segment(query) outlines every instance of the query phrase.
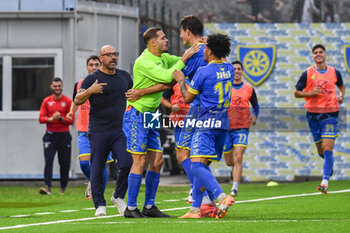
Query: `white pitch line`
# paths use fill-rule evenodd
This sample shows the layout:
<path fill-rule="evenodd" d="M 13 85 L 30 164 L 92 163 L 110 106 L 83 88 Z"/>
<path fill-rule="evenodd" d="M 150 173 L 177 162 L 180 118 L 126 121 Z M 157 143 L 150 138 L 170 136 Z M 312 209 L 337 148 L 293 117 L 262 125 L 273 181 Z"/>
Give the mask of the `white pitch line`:
<path fill-rule="evenodd" d="M 191 224 L 201 224 L 206 223 L 204 224 L 210 223 L 214 224 L 233 223 L 250 223 L 269 222 L 273 223 L 286 222 L 350 222 L 350 219 L 289 219 L 285 220 L 281 219 L 269 219 L 267 220 L 219 220 L 221 221 L 214 220 L 202 221 L 204 220 L 190 221 L 183 220 L 177 221 L 177 223 L 186 224 L 184 223 Z M 121 224 L 125 223 L 130 224 L 139 224 L 139 222 L 101 222 L 95 223 L 99 225 L 104 224 Z M 166 224 L 171 223 L 175 223 L 172 221 L 161 221 L 158 223 Z M 86 223 L 78 223 L 81 224 L 86 224 L 90 225 L 93 223 L 84 222 Z M 79 224 L 77 223 L 68 223 L 71 224 Z"/>
<path fill-rule="evenodd" d="M 44 212 L 40 213 L 35 213 L 35 215 L 44 215 L 55 214 L 55 212 Z"/>
<path fill-rule="evenodd" d="M 77 219 L 65 220 L 61 220 L 48 222 L 38 223 L 26 224 L 4 227 L 0 227 L 0 230 L 11 229 L 15 229 L 33 226 L 47 225 L 63 223 L 68 223 L 81 221 L 85 221 L 98 219 L 105 218 L 119 217 L 123 215 L 118 214 L 120 215 L 116 215 L 97 217 L 93 217 Z M 254 202 L 261 201 L 280 199 L 286 198 L 297 197 L 320 195 L 322 193 L 311 193 L 309 194 L 302 194 L 290 195 L 273 197 L 257 199 L 242 201 L 237 201 L 236 203 Z M 350 188 L 345 190 L 334 191 L 330 191 L 327 193 L 343 193 L 350 192 Z M 180 208 L 164 209 L 161 211 L 168 211 L 184 209 L 188 209 L 190 207 L 178 207 Z M 215 223 L 219 222 L 221 223 L 224 221 L 215 221 Z M 244 222 L 246 221 L 239 220 L 235 220 L 238 221 Z M 252 221 L 260 221 L 258 220 L 249 220 Z M 198 224 L 198 222 L 202 222 L 204 223 L 204 221 L 197 221 Z M 332 221 L 339 221 L 337 220 L 329 220 Z M 296 221 L 294 220 L 289 220 L 292 221 Z M 299 221 L 303 221 L 301 220 L 296 220 Z M 320 221 L 318 220 L 313 220 L 316 221 Z M 208 222 L 206 221 L 205 221 L 206 224 Z M 181 222 L 185 222 L 187 221 L 183 221 Z M 231 222 L 233 221 L 228 221 Z"/>
<path fill-rule="evenodd" d="M 14 216 L 9 216 L 15 218 L 25 217 L 29 217 L 31 215 L 16 215 Z"/>
<path fill-rule="evenodd" d="M 173 199 L 175 200 L 165 200 L 162 202 L 176 202 L 180 200 L 177 199 Z"/>
<path fill-rule="evenodd" d="M 79 210 L 63 210 L 58 212 L 67 213 L 74 212 L 81 211 Z"/>
<path fill-rule="evenodd" d="M 318 195 L 322 195 L 322 193 L 320 192 L 315 192 L 317 193 L 312 193 L 306 194 L 308 193 L 300 194 L 291 195 L 281 196 L 273 197 L 257 199 L 241 201 L 234 202 L 237 203 L 241 203 L 254 202 L 261 201 L 272 200 L 288 198 L 295 197 L 311 196 Z M 350 192 L 350 189 L 346 189 L 346 190 L 333 191 L 329 191 L 328 194 L 333 193 L 343 193 Z"/>

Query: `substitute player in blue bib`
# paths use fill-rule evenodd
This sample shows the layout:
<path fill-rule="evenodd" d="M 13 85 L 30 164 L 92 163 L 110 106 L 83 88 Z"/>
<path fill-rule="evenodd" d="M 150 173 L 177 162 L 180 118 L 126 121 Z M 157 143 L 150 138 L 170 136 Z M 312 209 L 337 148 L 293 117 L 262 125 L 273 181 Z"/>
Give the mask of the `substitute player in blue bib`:
<path fill-rule="evenodd" d="M 232 197 L 224 193 L 214 176 L 209 169 L 209 165 L 211 161 L 220 161 L 223 150 L 225 137 L 230 127 L 227 111 L 230 104 L 234 70 L 233 65 L 222 61 L 230 52 L 230 40 L 227 35 L 217 34 L 209 35 L 205 49 L 205 60 L 209 62 L 207 66 L 198 68 L 188 90 L 184 81 L 184 74 L 180 71 L 173 72 L 173 78 L 180 83 L 182 93 L 183 97 L 186 102 L 192 102 L 196 96 L 200 94 L 199 99 L 199 110 L 197 119 L 195 121 L 196 130 L 192 140 L 191 157 L 191 171 L 194 176 L 193 202 L 190 211 L 179 218 L 201 218 L 200 207 L 203 194 L 203 187 L 212 192 L 219 201 L 219 209 L 216 218 L 223 218 L 227 211 L 234 201 Z"/>

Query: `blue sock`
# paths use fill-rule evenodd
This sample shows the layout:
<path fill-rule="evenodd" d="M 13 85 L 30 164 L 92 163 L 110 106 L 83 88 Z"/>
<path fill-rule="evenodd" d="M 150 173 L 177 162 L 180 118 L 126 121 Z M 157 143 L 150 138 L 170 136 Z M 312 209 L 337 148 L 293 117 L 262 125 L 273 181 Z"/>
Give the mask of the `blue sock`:
<path fill-rule="evenodd" d="M 80 166 L 81 170 L 83 173 L 88 179 L 89 181 L 90 179 L 90 172 L 91 168 L 90 165 L 90 161 L 88 160 L 86 161 L 78 161 L 80 162 Z"/>
<path fill-rule="evenodd" d="M 189 158 L 185 159 L 185 160 L 181 162 L 182 167 L 183 167 L 190 182 L 191 189 L 193 189 L 194 178 L 192 173 L 191 170 L 191 162 L 190 158 Z"/>
<path fill-rule="evenodd" d="M 323 179 L 329 180 L 330 177 L 332 172 L 334 162 L 333 151 L 324 151 L 324 156 L 323 173 Z"/>
<path fill-rule="evenodd" d="M 145 177 L 145 186 L 146 184 L 145 191 L 145 206 L 148 205 L 155 205 L 155 197 L 157 192 L 158 184 L 159 186 L 160 173 L 158 173 L 151 171 L 148 170 Z"/>
<path fill-rule="evenodd" d="M 219 195 L 219 194 L 223 193 L 223 191 L 216 179 L 212 173 L 206 169 L 206 167 L 203 163 L 197 162 L 192 162 L 191 165 L 191 171 L 195 178 L 196 176 L 200 182 L 200 184 L 204 186 L 207 190 L 211 191 L 215 197 L 216 199 Z"/>
<path fill-rule="evenodd" d="M 203 195 L 203 191 L 202 193 L 201 188 L 204 186 L 202 185 L 201 185 L 199 180 L 195 177 L 193 183 L 194 181 L 192 192 L 193 201 L 192 203 L 192 207 L 195 207 L 200 208 L 202 201 Z"/>
<path fill-rule="evenodd" d="M 104 180 L 104 191 L 106 188 L 108 177 L 108 173 L 107 164 L 106 164 L 103 176 L 104 178 L 103 182 Z"/>
<path fill-rule="evenodd" d="M 209 190 L 206 190 L 207 194 L 212 202 L 213 201 L 216 199 L 216 198 L 214 194 Z M 206 166 L 206 168 L 211 174 L 212 172 L 209 166 Z"/>
<path fill-rule="evenodd" d="M 128 179 L 128 197 L 127 206 L 132 207 L 137 207 L 137 199 L 139 192 L 141 184 L 142 179 L 142 175 L 130 173 Z"/>

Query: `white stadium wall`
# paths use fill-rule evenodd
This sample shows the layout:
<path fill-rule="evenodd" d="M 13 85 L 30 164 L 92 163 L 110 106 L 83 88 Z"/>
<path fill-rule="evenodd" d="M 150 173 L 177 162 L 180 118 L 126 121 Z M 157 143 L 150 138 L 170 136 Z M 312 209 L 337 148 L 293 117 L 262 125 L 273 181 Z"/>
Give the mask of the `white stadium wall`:
<path fill-rule="evenodd" d="M 229 34 L 231 41 L 231 53 L 228 59 L 231 62 L 237 59 L 239 54 L 238 50 L 242 47 L 261 47 L 266 46 L 275 47 L 275 63 L 266 79 L 258 85 L 252 84 L 256 91 L 261 109 L 267 108 L 282 109 L 300 109 L 304 104 L 304 100 L 294 98 L 295 86 L 302 72 L 309 66 L 314 64 L 311 55 L 311 47 L 319 43 L 325 45 L 327 52 L 327 64 L 333 66 L 341 72 L 348 93 L 350 88 L 349 75 L 350 70 L 348 64 L 350 54 L 346 53 L 346 48 L 350 46 L 350 23 L 333 24 L 231 24 L 224 23 L 220 24 L 205 24 L 206 34 L 217 33 Z M 266 117 L 261 117 L 258 121 L 256 126 L 252 126 L 249 138 L 249 145 L 244 155 L 243 168 L 243 181 L 259 181 L 272 180 L 289 181 L 294 180 L 295 176 L 321 176 L 323 160 L 319 156 L 306 123 L 304 128 L 290 128 L 286 130 L 271 130 L 271 132 L 260 132 L 265 125 Z M 334 151 L 335 159 L 333 180 L 350 179 L 350 140 L 349 125 L 339 125 L 340 135 L 336 140 Z M 230 170 L 222 159 L 221 163 L 211 165 L 213 172 L 216 176 L 230 176 Z M 348 110 L 350 106 L 350 95 L 345 96 L 343 107 Z M 292 115 L 287 121 L 299 122 Z M 345 114 L 346 122 L 350 120 L 349 114 Z M 270 66 L 274 58 L 268 56 Z M 245 56 L 238 60 L 244 63 Z M 244 78 L 244 82 L 251 82 Z"/>
<path fill-rule="evenodd" d="M 40 105 L 43 99 L 40 94 L 45 91 L 45 96 L 51 95 L 51 91 L 49 87 L 50 82 L 53 77 L 62 77 L 64 84 L 63 93 L 71 98 L 75 82 L 80 79 L 86 77 L 86 58 L 92 54 L 97 54 L 102 46 L 108 44 L 113 45 L 120 53 L 118 60 L 118 68 L 131 72 L 133 63 L 138 55 L 138 49 L 139 37 L 138 33 L 139 23 L 139 8 L 105 3 L 77 1 L 73 6 L 65 9 L 54 1 L 40 1 L 43 5 L 38 8 L 38 0 L 26 0 L 25 6 L 30 8 L 18 9 L 19 5 L 0 0 L 0 97 L 0 135 L 2 139 L 0 143 L 0 179 L 43 179 L 44 161 L 42 138 L 45 132 L 45 125 L 38 122 Z M 48 67 L 53 70 L 51 75 L 42 75 L 38 70 L 38 74 L 32 76 L 35 82 L 29 82 L 24 74 L 18 75 L 18 85 L 13 84 L 15 69 L 37 68 Z M 72 136 L 72 151 L 70 177 L 75 178 L 82 176 L 77 156 L 76 135 L 75 127 L 70 127 Z M 23 58 L 32 62 L 32 66 L 21 66 L 14 64 L 14 59 L 18 60 Z M 53 63 L 37 66 L 35 59 L 48 57 Z M 56 156 L 54 164 L 53 177 L 58 179 L 59 175 L 58 161 Z M 33 93 L 29 99 L 20 95 L 24 90 Z M 36 105 L 29 110 L 25 109 L 33 99 Z M 67 0 L 63 3 L 71 3 L 72 1 Z M 14 93 L 19 93 L 17 97 Z"/>

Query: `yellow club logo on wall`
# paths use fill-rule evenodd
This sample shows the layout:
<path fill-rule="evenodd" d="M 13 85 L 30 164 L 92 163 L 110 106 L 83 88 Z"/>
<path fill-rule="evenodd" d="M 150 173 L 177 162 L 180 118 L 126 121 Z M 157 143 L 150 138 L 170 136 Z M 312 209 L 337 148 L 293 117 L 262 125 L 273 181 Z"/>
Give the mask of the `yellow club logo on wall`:
<path fill-rule="evenodd" d="M 238 45 L 238 59 L 242 62 L 244 69 L 244 77 L 250 81 L 250 82 L 256 86 L 261 84 L 268 77 L 272 71 L 275 63 L 276 57 L 276 48 L 274 45 L 270 46 L 248 46 Z"/>

